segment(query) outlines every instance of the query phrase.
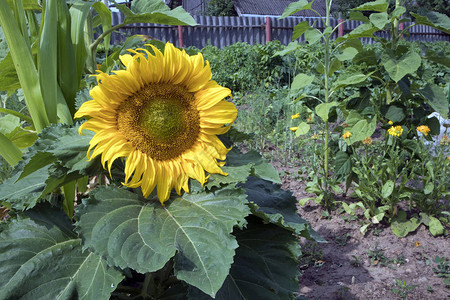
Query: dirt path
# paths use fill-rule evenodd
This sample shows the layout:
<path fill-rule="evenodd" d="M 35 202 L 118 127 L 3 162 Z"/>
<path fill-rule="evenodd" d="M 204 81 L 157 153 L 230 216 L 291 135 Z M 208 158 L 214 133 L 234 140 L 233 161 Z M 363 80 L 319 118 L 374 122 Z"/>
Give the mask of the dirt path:
<path fill-rule="evenodd" d="M 364 237 L 359 231 L 361 218 L 356 220 L 338 210 L 333 212 L 329 217 L 322 217 L 322 208 L 310 200 L 305 207 L 299 207 L 299 214 L 304 218 L 309 221 L 311 225 L 328 243 L 312 243 L 305 240 L 301 240 L 303 255 L 300 267 L 301 276 L 299 278 L 300 286 L 298 299 L 427 299 L 450 299 L 450 289 L 443 284 L 443 278 L 439 278 L 432 270 L 438 266 L 433 260 L 436 256 L 450 258 L 450 245 L 448 237 L 433 237 L 426 228 L 422 225 L 413 233 L 404 238 L 400 238 L 394 235 L 389 227 L 381 225 L 368 232 Z M 298 199 L 309 196 L 304 190 L 305 184 L 288 174 L 297 174 L 297 169 L 284 167 L 274 164 L 277 169 L 287 174 L 282 177 L 284 189 L 292 191 Z"/>

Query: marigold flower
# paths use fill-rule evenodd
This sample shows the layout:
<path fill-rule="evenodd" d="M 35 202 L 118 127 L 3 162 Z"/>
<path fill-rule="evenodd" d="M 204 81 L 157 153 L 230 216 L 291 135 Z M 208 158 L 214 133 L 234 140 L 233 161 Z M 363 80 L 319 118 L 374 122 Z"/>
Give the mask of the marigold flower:
<path fill-rule="evenodd" d="M 370 137 L 366 137 L 363 141 L 362 139 L 362 143 L 365 145 L 372 145 L 372 139 Z"/>
<path fill-rule="evenodd" d="M 298 130 L 298 127 L 290 127 L 290 130 L 294 132 Z"/>
<path fill-rule="evenodd" d="M 172 188 L 180 195 L 182 190 L 189 192 L 188 179 L 193 178 L 204 184 L 207 177 L 204 172 L 228 175 L 221 168 L 229 150 L 216 135 L 226 133 L 237 116 L 237 110 L 234 104 L 223 99 L 231 95 L 231 91 L 213 81 L 209 63 L 204 60 L 201 53 L 191 56 L 167 43 L 163 53 L 152 45 L 153 54 L 145 49 L 130 50 L 134 55 L 126 54 L 119 57 L 126 69 L 115 71 L 113 76 L 99 71 L 96 76 L 98 84 L 89 92 L 93 100 L 85 102 L 75 114 L 75 118 L 88 117 L 87 121 L 80 126 L 79 134 L 85 129 L 94 131 L 87 154 L 90 160 L 100 155 L 103 167 L 110 170 L 114 161 L 121 157 L 125 158 L 125 178 L 123 185 L 133 188 L 140 187 L 145 198 L 156 188 L 159 200 L 162 204 L 169 198 Z"/>
<path fill-rule="evenodd" d="M 393 125 L 393 122 L 389 120 L 388 123 L 389 125 Z"/>
<path fill-rule="evenodd" d="M 403 128 L 399 125 L 395 126 L 391 126 L 388 130 L 388 134 L 392 136 L 397 137 L 401 136 L 403 132 Z"/>
<path fill-rule="evenodd" d="M 291 115 L 291 119 L 296 119 L 300 117 L 300 115 L 301 114 L 297 113 L 293 115 Z"/>
<path fill-rule="evenodd" d="M 341 136 L 345 139 L 346 139 L 352 136 L 352 135 L 349 131 L 345 131 L 345 133 Z"/>
<path fill-rule="evenodd" d="M 425 135 L 426 137 L 430 131 L 430 128 L 428 126 L 424 125 L 421 125 L 417 127 L 417 131 L 418 131 Z"/>

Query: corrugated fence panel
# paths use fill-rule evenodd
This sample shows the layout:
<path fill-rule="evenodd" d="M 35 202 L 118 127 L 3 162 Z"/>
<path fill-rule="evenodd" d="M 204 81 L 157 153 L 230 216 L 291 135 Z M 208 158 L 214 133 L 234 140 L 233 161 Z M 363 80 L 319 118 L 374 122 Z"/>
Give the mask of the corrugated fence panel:
<path fill-rule="evenodd" d="M 262 16 L 248 17 L 227 17 L 199 16 L 194 15 L 193 17 L 199 25 L 194 27 L 186 26 L 182 26 L 183 40 L 184 47 L 193 46 L 198 48 L 202 48 L 208 44 L 221 48 L 237 42 L 246 42 L 250 44 L 258 43 L 263 44 L 266 42 L 266 17 Z M 138 34 L 143 34 L 155 39 L 160 40 L 164 42 L 169 41 L 179 46 L 178 43 L 178 27 L 169 25 L 139 23 L 125 26 L 113 33 L 111 39 L 114 44 L 125 40 L 127 36 Z M 280 19 L 276 17 L 270 17 L 271 35 L 271 40 L 278 40 L 283 44 L 287 45 L 291 40 L 294 26 L 300 22 L 306 20 L 311 25 L 323 31 L 324 25 L 320 18 L 310 17 L 289 17 L 284 19 Z M 422 25 L 417 25 L 409 28 L 409 36 L 405 34 L 405 38 L 411 41 L 450 41 L 450 35 L 444 33 L 430 27 Z M 352 20 L 343 23 L 343 33 L 346 34 L 350 32 L 361 24 L 361 22 Z M 120 24 L 124 17 L 117 12 L 112 12 L 112 25 Z M 380 37 L 388 38 L 388 32 L 380 31 L 375 34 Z M 338 24 L 338 20 L 330 17 L 330 24 L 333 28 Z M 361 39 L 363 43 L 374 43 L 372 38 L 365 37 Z M 333 34 L 333 38 L 337 38 L 338 34 L 338 29 Z M 304 43 L 304 35 L 297 40 Z M 406 29 L 411 23 L 406 23 L 404 25 Z"/>

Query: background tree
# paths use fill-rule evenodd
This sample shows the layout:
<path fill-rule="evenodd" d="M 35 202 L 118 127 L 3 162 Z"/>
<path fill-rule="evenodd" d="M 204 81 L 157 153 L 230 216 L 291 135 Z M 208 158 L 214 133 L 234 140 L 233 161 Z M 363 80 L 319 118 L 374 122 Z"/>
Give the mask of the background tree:
<path fill-rule="evenodd" d="M 237 14 L 234 8 L 234 0 L 208 0 L 206 6 L 206 15 L 215 16 L 237 16 Z"/>
<path fill-rule="evenodd" d="M 406 7 L 407 11 L 407 15 L 412 12 L 421 14 L 426 11 L 435 11 L 450 16 L 450 5 L 449 0 L 401 0 L 402 5 Z M 341 12 L 341 17 L 344 19 L 348 17 L 351 9 L 359 6 L 363 4 L 368 2 L 372 2 L 372 0 L 355 0 L 351 1 L 343 0 L 334 0 L 332 10 L 334 17 L 337 17 Z M 391 6 L 395 6 L 395 0 L 390 0 Z M 368 16 L 371 12 L 367 12 Z"/>

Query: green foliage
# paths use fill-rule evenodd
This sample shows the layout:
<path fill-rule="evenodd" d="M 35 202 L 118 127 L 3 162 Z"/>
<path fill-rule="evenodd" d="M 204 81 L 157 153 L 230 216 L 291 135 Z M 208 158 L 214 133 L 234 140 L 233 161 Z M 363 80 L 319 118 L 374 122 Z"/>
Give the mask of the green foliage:
<path fill-rule="evenodd" d="M 234 9 L 234 0 L 208 0 L 206 6 L 206 15 L 215 16 L 236 16 L 237 14 L 235 10 Z"/>
<path fill-rule="evenodd" d="M 395 287 L 392 288 L 392 293 L 396 294 L 402 298 L 402 299 L 406 299 L 406 298 L 411 291 L 417 287 L 414 285 L 409 285 L 404 281 L 397 279 L 395 279 Z"/>
<path fill-rule="evenodd" d="M 19 212 L 17 220 L 3 226 L 0 242 L 13 256 L 26 248 L 29 253 L 44 253 L 46 258 L 53 260 L 52 252 L 59 251 L 57 264 L 22 256 L 33 268 L 28 275 L 3 263 L 15 281 L 4 282 L 4 295 L 27 297 L 28 291 L 32 289 L 44 294 L 48 279 L 54 286 L 54 292 L 68 299 L 74 293 L 90 299 L 108 298 L 123 276 L 121 270 L 129 268 L 142 273 L 156 286 L 151 288 L 145 283 L 142 290 L 148 295 L 160 295 L 176 291 L 185 295 L 189 285 L 192 294 L 225 298 L 229 295 L 254 293 L 263 294 L 269 290 L 275 296 L 290 297 L 297 288 L 296 275 L 299 252 L 296 235 L 320 239 L 296 212 L 295 199 L 289 192 L 282 192 L 279 186 L 263 179 L 279 181 L 277 171 L 253 151 L 243 155 L 237 151 L 230 153 L 228 170 L 231 180 L 223 180 L 219 177 L 212 178 L 213 185 L 208 188 L 192 188 L 193 193 L 172 197 L 163 207 L 153 195 L 146 199 L 131 191 L 113 186 L 96 188 L 77 206 L 75 231 L 71 222 L 58 209 L 36 202 L 44 200 L 64 207 L 66 214 L 71 215 L 71 209 L 56 189 L 87 175 L 91 176 L 103 173 L 98 160 L 87 161 L 86 154 L 92 133 L 79 137 L 77 127 L 57 125 L 45 129 L 14 171 L 14 176 L 2 183 L 1 196 L 3 203 Z M 40 235 L 49 235 L 52 227 L 55 235 L 49 243 L 33 243 L 33 239 L 40 240 Z M 112 176 L 123 173 L 123 165 L 113 164 Z M 259 285 L 233 284 L 241 278 Z M 21 263 L 7 255 L 8 263 L 18 267 Z M 256 243 L 247 240 L 252 235 L 261 236 Z M 233 187 L 238 183 L 245 183 L 250 174 L 258 177 L 252 177 L 240 188 Z M 54 276 L 68 278 L 67 281 L 51 281 Z M 29 288 L 18 287 L 22 281 L 30 282 Z M 58 268 L 67 261 L 71 262 L 71 268 Z M 255 216 L 245 220 L 249 212 Z M 172 284 L 165 284 L 172 277 Z M 122 295 L 119 289 L 114 295 Z M 87 281 L 95 283 L 86 286 Z M 30 242 L 25 238 L 25 231 Z M 256 187 L 251 183 L 258 182 Z"/>
<path fill-rule="evenodd" d="M 301 254 L 297 239 L 292 234 L 274 225 L 264 225 L 260 219 L 253 217 L 249 217 L 247 227 L 241 230 L 235 230 L 234 234 L 240 247 L 236 251 L 234 262 L 231 267 L 230 272 L 225 281 L 222 287 L 218 292 L 215 299 L 227 300 L 228 299 L 248 299 L 256 297 L 262 299 L 289 299 L 293 297 L 292 291 L 298 290 L 298 283 L 296 279 L 298 275 L 297 266 L 298 262 L 298 258 Z M 188 299 L 212 299 L 197 289 L 191 288 Z"/>
<path fill-rule="evenodd" d="M 256 88 L 263 87 L 271 88 L 286 85 L 290 82 L 293 70 L 292 65 L 297 61 L 293 54 L 286 57 L 278 56 L 274 56 L 276 52 L 284 48 L 279 41 L 272 41 L 264 45 L 259 44 L 251 45 L 244 43 L 236 43 L 226 47 L 219 49 L 213 46 L 206 46 L 201 51 L 205 58 L 210 62 L 214 79 L 220 84 L 229 87 L 234 93 L 241 92 L 252 91 Z M 196 49 L 191 49 L 191 51 L 196 51 Z"/>
<path fill-rule="evenodd" d="M 234 254 L 234 249 L 238 246 L 231 232 L 235 225 L 242 226 L 249 211 L 245 204 L 245 196 L 242 191 L 231 189 L 222 189 L 214 193 L 201 193 L 174 198 L 166 207 L 162 207 L 158 200 L 149 202 L 135 194 L 121 189 L 109 187 L 96 190 L 78 211 L 79 219 L 77 226 L 86 247 L 99 255 L 106 258 L 109 264 L 122 268 L 129 267 L 141 273 L 158 271 L 174 256 L 174 270 L 176 277 L 195 286 L 212 296 L 219 290 L 228 273 Z"/>
<path fill-rule="evenodd" d="M 0 298 L 4 299 L 15 298 L 27 299 L 46 298 L 71 299 L 109 299 L 110 294 L 124 276 L 117 270 L 108 266 L 105 260 L 92 252 L 83 251 L 81 239 L 72 231 L 72 223 L 66 215 L 59 209 L 47 205 L 40 205 L 31 211 L 18 214 L 16 218 L 0 225 L 0 250 L 2 254 L 0 261 L 0 270 L 3 275 L 0 279 Z"/>

